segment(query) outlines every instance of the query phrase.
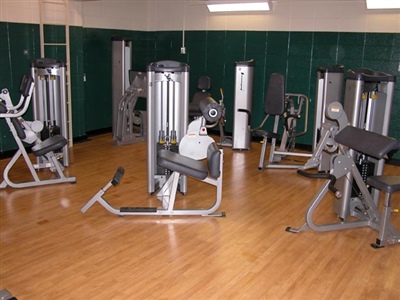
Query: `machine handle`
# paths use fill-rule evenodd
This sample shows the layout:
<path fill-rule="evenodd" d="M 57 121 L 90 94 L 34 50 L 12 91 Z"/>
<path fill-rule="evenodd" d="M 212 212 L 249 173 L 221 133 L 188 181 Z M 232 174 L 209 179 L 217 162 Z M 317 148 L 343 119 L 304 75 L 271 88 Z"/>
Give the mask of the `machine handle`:
<path fill-rule="evenodd" d="M 249 110 L 245 109 L 238 109 L 238 112 L 243 112 L 247 114 L 248 116 L 248 126 L 251 126 L 251 112 Z"/>
<path fill-rule="evenodd" d="M 337 198 L 341 198 L 342 196 L 342 194 L 334 185 L 336 181 L 336 177 L 334 175 L 327 173 L 318 173 L 318 174 L 306 172 L 306 171 L 300 169 L 296 172 L 300 175 L 304 176 L 308 178 L 316 179 L 327 179 L 330 181 L 329 184 L 329 190 L 333 192 Z"/>

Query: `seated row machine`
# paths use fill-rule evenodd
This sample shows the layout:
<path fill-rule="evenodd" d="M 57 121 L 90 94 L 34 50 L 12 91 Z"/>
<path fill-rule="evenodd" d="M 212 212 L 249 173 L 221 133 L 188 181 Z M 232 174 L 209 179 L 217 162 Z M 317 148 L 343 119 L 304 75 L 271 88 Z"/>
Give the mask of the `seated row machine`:
<path fill-rule="evenodd" d="M 383 247 L 388 244 L 395 244 L 400 243 L 400 233 L 393 225 L 390 221 L 390 215 L 394 210 L 391 206 L 391 194 L 400 190 L 400 176 L 386 176 L 382 175 L 369 177 L 365 183 L 355 163 L 351 153 L 353 150 L 378 159 L 384 159 L 390 152 L 400 148 L 400 141 L 372 132 L 351 126 L 347 126 L 338 132 L 334 138 L 338 146 L 338 154 L 332 154 L 330 170 L 330 174 L 323 174 L 315 176 L 317 178 L 325 178 L 327 180 L 308 206 L 305 217 L 306 221 L 304 225 L 297 229 L 287 226 L 286 231 L 297 233 L 310 229 L 321 232 L 328 231 L 362 227 L 367 226 L 379 231 L 378 237 L 375 243 L 370 244 L 372 247 L 377 248 Z M 341 220 L 337 223 L 325 224 L 316 224 L 313 220 L 313 216 L 316 209 L 330 190 L 339 198 L 343 195 L 334 187 L 336 180 L 345 176 L 354 179 L 360 191 L 360 203 L 352 203 L 351 214 L 357 220 Z M 366 183 L 373 187 L 386 193 L 382 211 L 379 213 L 378 205 L 373 199 L 367 187 Z M 298 173 L 304 175 L 305 170 L 298 170 Z"/>
<path fill-rule="evenodd" d="M 81 212 L 84 213 L 96 202 L 100 203 L 103 207 L 111 213 L 121 216 L 132 215 L 189 215 L 212 216 L 225 217 L 225 212 L 218 213 L 216 211 L 220 206 L 222 199 L 223 159 L 223 149 L 219 149 L 213 139 L 207 135 L 206 122 L 205 115 L 212 115 L 216 114 L 215 117 L 220 117 L 220 111 L 215 109 L 215 104 L 209 96 L 205 101 L 210 101 L 212 109 L 206 109 L 207 103 L 200 103 L 200 107 L 203 107 L 203 116 L 199 117 L 189 124 L 187 134 L 182 138 L 179 148 L 179 153 L 164 149 L 159 150 L 157 162 L 160 167 L 170 170 L 171 173 L 157 194 L 157 198 L 161 201 L 161 207 L 124 207 L 116 208 L 111 205 L 103 196 L 111 186 L 116 186 L 122 179 L 124 172 L 123 168 L 119 167 L 112 180 L 110 181 L 102 188 L 82 207 Z M 214 203 L 210 207 L 204 208 L 175 208 L 176 194 L 178 189 L 179 181 L 181 176 L 187 176 L 201 181 L 216 187 L 216 198 Z M 202 159 L 206 159 L 206 163 L 201 162 Z M 209 116 L 206 118 L 211 120 Z"/>
<path fill-rule="evenodd" d="M 14 107 L 7 89 L 2 89 L 0 97 L 0 118 L 4 118 L 19 148 L 5 168 L 3 172 L 3 181 L 0 185 L 0 189 L 9 186 L 16 188 L 21 188 L 70 182 L 75 183 L 76 177 L 66 177 L 63 172 L 64 168 L 53 151 L 63 147 L 67 144 L 67 140 L 63 137 L 59 135 L 55 135 L 43 141 L 40 140 L 37 135 L 43 128 L 43 124 L 39 121 L 35 121 L 31 122 L 25 121 L 22 117 L 28 109 L 34 87 L 34 79 L 29 75 L 24 75 L 21 81 L 19 89 L 21 95 L 19 103 Z M 8 175 L 10 171 L 22 154 L 33 178 L 33 181 L 23 182 L 13 182 Z M 37 157 L 42 157 L 48 162 L 36 167 L 33 165 L 25 148 L 24 143 L 32 145 L 31 152 Z M 44 166 L 50 169 L 57 177 L 49 179 L 40 179 L 38 175 L 37 169 Z"/>
<path fill-rule="evenodd" d="M 306 134 L 308 125 L 308 97 L 302 94 L 285 93 L 285 79 L 283 74 L 277 73 L 273 73 L 270 77 L 264 101 L 264 112 L 265 116 L 260 125 L 255 128 L 250 129 L 256 136 L 262 138 L 262 146 L 258 169 L 262 170 L 265 168 L 297 168 L 301 165 L 297 163 L 281 163 L 283 159 L 288 156 L 307 157 L 311 157 L 311 153 L 294 152 L 296 138 Z M 272 131 L 263 129 L 269 117 L 274 117 L 274 125 Z M 268 161 L 269 162 L 265 162 L 265 157 L 267 150 L 268 140 L 272 141 Z M 304 123 L 304 127 L 301 132 L 297 131 L 298 122 L 301 118 Z M 279 123 L 283 118 L 283 132 L 281 136 L 279 133 Z M 241 108 L 239 111 L 246 112 L 249 116 L 249 124 L 251 123 L 250 112 Z M 280 137 L 281 139 L 279 149 L 277 146 L 277 142 Z"/>

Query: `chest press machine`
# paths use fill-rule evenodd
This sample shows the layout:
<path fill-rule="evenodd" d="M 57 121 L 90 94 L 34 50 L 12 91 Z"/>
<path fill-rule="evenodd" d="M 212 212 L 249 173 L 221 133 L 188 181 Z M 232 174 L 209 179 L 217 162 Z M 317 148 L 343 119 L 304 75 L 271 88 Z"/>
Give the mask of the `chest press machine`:
<path fill-rule="evenodd" d="M 29 107 L 30 102 L 34 87 L 34 81 L 32 77 L 28 75 L 24 75 L 21 81 L 19 89 L 21 95 L 19 103 L 14 107 L 7 89 L 2 89 L 0 97 L 0 118 L 4 118 L 19 148 L 5 168 L 3 172 L 3 181 L 0 185 L 0 189 L 9 186 L 16 188 L 21 188 L 70 182 L 75 183 L 76 177 L 66 177 L 63 172 L 64 168 L 58 159 L 54 152 L 67 144 L 67 140 L 60 135 L 55 135 L 43 141 L 39 139 L 37 135 L 43 128 L 43 123 L 39 121 L 35 121 L 31 122 L 25 121 L 22 117 Z M 33 181 L 14 183 L 9 176 L 9 172 L 22 155 L 33 178 Z M 32 163 L 24 146 L 24 143 L 32 145 L 31 152 L 38 158 L 44 158 L 47 164 L 35 167 Z M 45 166 L 58 177 L 47 179 L 40 179 L 36 169 Z"/>
<path fill-rule="evenodd" d="M 299 228 L 286 227 L 286 231 L 296 233 L 302 232 L 311 229 L 319 232 L 364 227 L 370 227 L 379 231 L 377 241 L 370 245 L 375 248 L 381 248 L 388 244 L 400 243 L 400 233 L 393 225 L 390 220 L 390 214 L 395 211 L 391 206 L 391 194 L 400 190 L 400 176 L 387 176 L 381 175 L 368 177 L 365 182 L 353 158 L 353 152 L 356 151 L 379 160 L 383 160 L 392 151 L 400 149 L 400 141 L 385 136 L 377 133 L 350 126 L 345 126 L 347 119 L 339 103 L 332 103 L 327 110 L 328 117 L 338 120 L 339 126 L 328 125 L 322 128 L 323 135 L 313 156 L 304 167 L 298 170 L 299 174 L 311 178 L 328 179 L 309 204 L 305 215 L 306 223 Z M 342 198 L 342 193 L 334 187 L 336 180 L 345 177 L 352 177 L 359 188 L 359 201 L 348 202 L 350 214 L 356 220 L 349 220 L 341 219 L 338 223 L 322 224 L 316 224 L 313 220 L 314 213 L 329 191 L 333 192 L 336 198 Z M 306 169 L 318 166 L 320 156 L 324 148 L 339 152 L 331 154 L 330 173 L 322 174 L 314 174 L 305 172 Z M 367 185 L 386 193 L 381 213 L 369 190 Z"/>
<path fill-rule="evenodd" d="M 157 194 L 157 198 L 161 203 L 161 207 L 123 207 L 117 208 L 112 206 L 103 196 L 110 187 L 118 185 L 124 174 L 124 169 L 119 167 L 113 178 L 102 188 L 82 207 L 81 212 L 85 213 L 94 203 L 98 202 L 109 212 L 120 216 L 135 215 L 166 215 L 170 216 L 177 215 L 192 215 L 226 217 L 224 212 L 219 213 L 215 211 L 220 207 L 222 199 L 223 157 L 223 149 L 218 149 L 217 145 L 213 139 L 207 135 L 206 121 L 213 122 L 217 121 L 221 116 L 222 110 L 216 108 L 213 98 L 207 97 L 200 104 L 203 115 L 189 124 L 186 135 L 182 139 L 179 146 L 179 153 L 164 149 L 158 150 L 157 163 L 159 167 L 167 169 L 171 171 L 171 173 Z M 176 195 L 181 176 L 188 176 L 216 187 L 216 198 L 214 203 L 208 208 L 175 208 Z M 202 159 L 206 159 L 206 163 L 201 162 Z"/>

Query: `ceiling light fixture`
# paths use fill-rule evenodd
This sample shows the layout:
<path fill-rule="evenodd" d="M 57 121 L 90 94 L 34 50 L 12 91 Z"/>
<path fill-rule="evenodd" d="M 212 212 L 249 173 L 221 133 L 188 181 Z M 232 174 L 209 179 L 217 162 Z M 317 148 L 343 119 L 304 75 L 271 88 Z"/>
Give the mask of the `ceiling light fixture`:
<path fill-rule="evenodd" d="M 264 1 L 262 2 L 255 2 L 247 3 L 249 2 L 231 3 L 219 3 L 207 4 L 207 6 L 210 12 L 227 12 L 248 11 L 268 11 L 270 10 L 270 6 L 268 1 Z"/>
<path fill-rule="evenodd" d="M 367 9 L 400 9 L 400 1 L 392 0 L 366 0 Z"/>

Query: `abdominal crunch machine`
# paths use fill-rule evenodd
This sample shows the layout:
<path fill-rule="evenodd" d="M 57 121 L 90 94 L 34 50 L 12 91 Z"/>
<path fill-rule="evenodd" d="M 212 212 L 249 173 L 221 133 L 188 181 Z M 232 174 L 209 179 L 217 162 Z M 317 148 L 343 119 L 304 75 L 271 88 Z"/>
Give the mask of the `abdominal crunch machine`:
<path fill-rule="evenodd" d="M 32 77 L 28 75 L 23 75 L 19 89 L 21 96 L 18 104 L 14 106 L 11 100 L 8 89 L 2 89 L 0 96 L 0 118 L 4 118 L 10 129 L 15 141 L 19 148 L 5 168 L 3 172 L 3 180 L 0 184 L 0 188 L 5 188 L 8 186 L 15 188 L 21 188 L 70 182 L 75 183 L 76 177 L 66 177 L 63 172 L 64 168 L 58 159 L 54 151 L 62 148 L 67 144 L 67 140 L 60 135 L 54 135 L 42 141 L 38 138 L 37 134 L 41 132 L 43 128 L 43 123 L 39 121 L 28 122 L 22 118 L 29 107 L 34 87 L 34 81 Z M 26 182 L 13 182 L 9 177 L 9 172 L 22 155 L 34 180 Z M 31 151 L 36 157 L 44 159 L 46 163 L 38 165 L 33 165 L 25 148 L 24 143 L 32 145 Z M 47 168 L 57 176 L 56 178 L 44 179 L 39 178 L 37 168 Z"/>
<path fill-rule="evenodd" d="M 218 148 L 214 140 L 207 135 L 206 120 L 209 122 L 216 122 L 221 116 L 222 111 L 211 97 L 208 97 L 199 104 L 203 115 L 189 124 L 187 133 L 182 139 L 179 146 L 179 153 L 164 149 L 159 150 L 157 162 L 159 166 L 167 169 L 172 172 L 157 194 L 157 198 L 161 201 L 161 207 L 124 207 L 116 208 L 111 205 L 103 196 L 111 186 L 116 186 L 122 179 L 124 172 L 123 168 L 119 167 L 112 180 L 101 189 L 82 207 L 81 211 L 85 213 L 95 202 L 99 202 L 102 206 L 110 212 L 119 216 L 132 215 L 189 215 L 212 216 L 224 217 L 226 213 L 215 213 L 222 201 L 223 156 L 223 150 Z M 213 205 L 207 208 L 186 208 L 178 209 L 174 208 L 180 176 L 188 176 L 196 179 L 216 187 L 216 199 Z M 199 160 L 206 159 L 206 164 Z"/>
<path fill-rule="evenodd" d="M 347 126 L 343 128 L 344 123 L 338 128 L 343 127 L 337 132 L 332 132 L 323 136 L 333 138 L 339 153 L 331 154 L 330 169 L 330 173 L 320 174 L 314 174 L 303 171 L 308 167 L 298 170 L 298 173 L 310 178 L 317 178 L 328 179 L 312 200 L 307 208 L 305 217 L 306 221 L 304 225 L 297 229 L 287 226 L 286 231 L 297 233 L 310 229 L 321 232 L 363 227 L 370 227 L 379 231 L 378 237 L 375 243 L 370 244 L 375 248 L 383 247 L 387 244 L 393 244 L 400 243 L 400 233 L 393 225 L 390 221 L 390 214 L 395 211 L 390 205 L 390 200 L 391 193 L 400 190 L 400 176 L 387 176 L 381 175 L 368 177 L 365 183 L 353 157 L 353 152 L 356 151 L 380 160 L 386 158 L 389 152 L 396 150 L 400 148 L 400 141 L 385 136 L 380 134 L 351 126 Z M 338 190 L 334 186 L 337 179 L 344 178 L 353 178 L 356 183 L 359 190 L 359 201 L 349 203 L 350 214 L 356 220 L 347 220 L 341 219 L 337 223 L 323 224 L 316 224 L 313 220 L 314 212 L 327 194 L 329 190 L 333 192 L 337 198 L 342 197 L 342 193 Z M 378 205 L 374 200 L 367 186 L 367 184 L 375 188 L 387 192 L 381 213 L 379 212 Z M 309 160 L 308 168 L 316 167 L 318 155 Z M 317 152 L 323 148 L 321 139 Z M 334 103 L 331 105 L 341 108 Z"/>

